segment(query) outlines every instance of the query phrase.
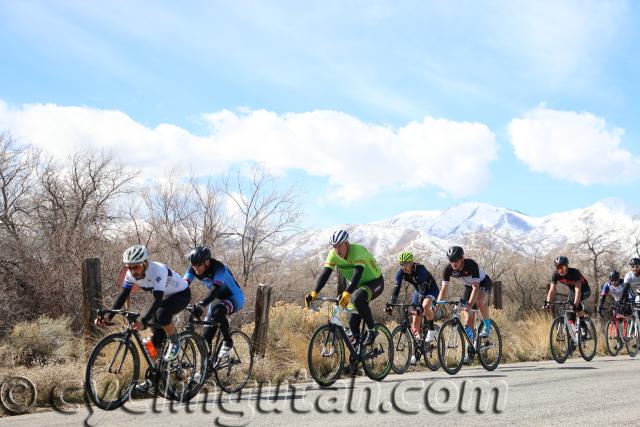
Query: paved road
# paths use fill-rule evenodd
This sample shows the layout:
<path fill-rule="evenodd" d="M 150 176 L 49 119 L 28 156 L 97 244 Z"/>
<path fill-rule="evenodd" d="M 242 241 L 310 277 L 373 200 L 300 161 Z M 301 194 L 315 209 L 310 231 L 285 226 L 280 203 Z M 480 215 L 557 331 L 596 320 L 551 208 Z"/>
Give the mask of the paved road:
<path fill-rule="evenodd" d="M 24 426 L 113 425 L 125 426 L 152 425 L 188 426 L 199 425 L 226 425 L 233 426 L 254 425 L 279 426 L 284 425 L 327 426 L 360 425 L 388 427 L 409 421 L 423 423 L 434 422 L 440 425 L 458 425 L 462 422 L 498 425 L 563 425 L 579 423 L 589 425 L 636 425 L 640 423 L 640 395 L 637 391 L 640 374 L 640 360 L 622 356 L 615 358 L 597 358 L 590 362 L 573 358 L 561 366 L 552 361 L 503 365 L 493 372 L 486 372 L 480 367 L 466 367 L 453 377 L 441 371 L 434 373 L 423 371 L 389 376 L 383 383 L 376 383 L 364 378 L 355 379 L 353 388 L 350 381 L 339 382 L 329 390 L 322 390 L 310 383 L 255 389 L 232 400 L 227 396 L 200 396 L 188 407 L 171 407 L 167 401 L 140 400 L 128 403 L 125 410 L 105 412 L 98 409 L 93 413 L 85 407 L 70 409 L 74 413 L 66 415 L 50 411 L 0 419 L 0 425 Z M 478 386 L 486 387 L 478 392 Z M 481 395 L 479 403 L 475 397 Z"/>

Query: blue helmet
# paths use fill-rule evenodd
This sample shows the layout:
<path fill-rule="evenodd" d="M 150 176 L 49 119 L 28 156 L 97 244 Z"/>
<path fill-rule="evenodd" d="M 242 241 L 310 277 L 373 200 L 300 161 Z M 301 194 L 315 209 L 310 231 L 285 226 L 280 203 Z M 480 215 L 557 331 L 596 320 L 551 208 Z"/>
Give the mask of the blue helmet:
<path fill-rule="evenodd" d="M 347 231 L 345 230 L 338 230 L 333 233 L 331 237 L 329 243 L 333 246 L 337 245 L 346 241 L 349 239 L 349 235 Z"/>

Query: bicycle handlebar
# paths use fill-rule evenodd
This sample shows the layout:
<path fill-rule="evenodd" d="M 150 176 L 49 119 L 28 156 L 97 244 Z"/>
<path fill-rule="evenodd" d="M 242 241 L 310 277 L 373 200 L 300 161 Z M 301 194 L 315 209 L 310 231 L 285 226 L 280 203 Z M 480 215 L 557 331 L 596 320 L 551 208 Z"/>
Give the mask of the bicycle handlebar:
<path fill-rule="evenodd" d="M 120 309 L 116 310 L 110 309 L 105 309 L 101 307 L 97 311 L 97 317 L 102 318 L 108 314 L 117 314 L 121 315 L 127 319 L 128 323 L 132 323 L 136 321 L 140 314 L 139 312 L 132 312 Z"/>

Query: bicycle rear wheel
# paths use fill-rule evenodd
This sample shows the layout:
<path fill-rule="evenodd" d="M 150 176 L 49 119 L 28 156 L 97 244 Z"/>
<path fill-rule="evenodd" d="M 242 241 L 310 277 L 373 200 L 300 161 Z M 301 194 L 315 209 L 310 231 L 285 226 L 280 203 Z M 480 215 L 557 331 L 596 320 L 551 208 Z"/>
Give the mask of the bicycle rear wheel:
<path fill-rule="evenodd" d="M 394 355 L 391 334 L 387 327 L 377 322 L 373 327 L 378 333 L 375 340 L 371 345 L 363 346 L 361 351 L 363 367 L 366 375 L 371 379 L 377 381 L 383 380 L 391 370 Z M 366 335 L 362 338 L 366 341 Z"/>
<path fill-rule="evenodd" d="M 89 357 L 87 364 L 85 378 L 85 391 L 92 402 L 102 410 L 113 410 L 118 408 L 130 399 L 133 388 L 137 382 L 140 370 L 139 354 L 135 346 L 127 337 L 125 333 L 116 333 L 105 337 L 96 344 Z"/>
<path fill-rule="evenodd" d="M 626 337 L 625 342 L 627 350 L 630 357 L 635 357 L 638 352 L 638 346 L 640 343 L 640 333 L 638 328 L 638 324 L 635 317 L 631 317 L 628 321 L 627 326 Z"/>
<path fill-rule="evenodd" d="M 407 371 L 408 368 L 411 361 L 411 356 L 414 355 L 414 341 L 410 331 L 408 328 L 401 326 L 397 326 L 391 334 L 391 341 L 393 345 L 393 357 L 392 368 L 395 373 L 402 374 Z"/>
<path fill-rule="evenodd" d="M 477 343 L 477 351 L 481 365 L 488 371 L 492 371 L 497 368 L 501 360 L 502 352 L 502 340 L 500 331 L 496 323 L 491 318 L 491 328 L 487 337 L 478 336 Z M 483 324 L 480 329 L 484 328 Z"/>
<path fill-rule="evenodd" d="M 438 337 L 438 356 L 440 364 L 444 371 L 451 375 L 454 375 L 461 369 L 465 352 L 465 340 L 455 319 L 448 319 L 441 327 Z"/>
<path fill-rule="evenodd" d="M 214 367 L 215 378 L 218 385 L 227 393 L 234 393 L 242 389 L 248 381 L 251 375 L 253 363 L 253 354 L 249 337 L 241 331 L 235 331 L 230 334 L 233 342 L 232 349 L 228 357 L 218 361 Z M 215 354 L 218 355 L 223 343 L 222 340 L 219 344 Z"/>
<path fill-rule="evenodd" d="M 551 354 L 554 360 L 558 363 L 564 363 L 568 357 L 570 352 L 570 342 L 572 338 L 568 329 L 565 325 L 563 317 L 556 317 L 553 321 L 551 326 L 549 338 L 550 348 Z"/>
<path fill-rule="evenodd" d="M 314 380 L 322 387 L 327 387 L 333 384 L 340 376 L 344 367 L 345 359 L 344 343 L 336 327 L 331 324 L 326 324 L 319 327 L 313 334 L 309 343 L 308 350 L 307 359 L 309 371 Z"/>
<path fill-rule="evenodd" d="M 437 371 L 441 367 L 440 361 L 438 355 L 438 345 L 437 345 L 440 328 L 438 325 L 434 325 L 435 339 L 431 342 L 427 342 L 426 339 L 423 342 L 423 347 L 422 351 L 425 363 L 428 368 L 433 371 Z M 425 326 L 424 330 L 425 334 L 425 338 L 428 331 Z"/>
<path fill-rule="evenodd" d="M 614 318 L 611 318 L 607 323 L 605 329 L 605 341 L 607 353 L 613 356 L 617 356 L 621 348 L 622 342 L 621 340 L 619 327 Z"/>
<path fill-rule="evenodd" d="M 586 317 L 581 321 L 585 323 L 586 328 L 584 329 L 580 326 L 578 333 L 578 345 L 580 353 L 585 361 L 591 361 L 594 357 L 596 353 L 597 349 L 597 337 L 595 325 L 593 321 L 588 317 Z"/>

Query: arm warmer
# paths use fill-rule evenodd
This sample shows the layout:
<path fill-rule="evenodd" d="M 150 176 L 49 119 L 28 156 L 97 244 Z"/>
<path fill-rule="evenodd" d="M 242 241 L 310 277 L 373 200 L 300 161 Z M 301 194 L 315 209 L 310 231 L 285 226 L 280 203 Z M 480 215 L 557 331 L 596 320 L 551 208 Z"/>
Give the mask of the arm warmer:
<path fill-rule="evenodd" d="M 364 267 L 360 266 L 356 266 L 354 270 L 354 273 L 351 282 L 346 291 L 350 293 L 352 293 L 357 287 L 359 283 L 364 270 Z"/>
<path fill-rule="evenodd" d="M 154 289 L 153 293 L 154 301 L 147 312 L 142 318 L 141 321 L 146 324 L 154 316 L 155 312 L 160 305 L 162 301 L 164 293 L 164 291 L 155 291 Z"/>
<path fill-rule="evenodd" d="M 131 292 L 132 288 L 122 288 L 121 292 L 120 293 L 116 298 L 112 305 L 111 309 L 113 310 L 117 310 L 121 308 L 124 304 L 126 300 L 129 296 Z M 112 313 L 108 315 L 109 320 L 112 320 L 115 315 L 115 314 Z"/>
<path fill-rule="evenodd" d="M 324 267 L 323 271 L 322 272 L 318 277 L 317 282 L 316 280 L 315 293 L 319 293 L 326 284 L 333 270 L 332 269 L 328 267 Z"/>

